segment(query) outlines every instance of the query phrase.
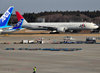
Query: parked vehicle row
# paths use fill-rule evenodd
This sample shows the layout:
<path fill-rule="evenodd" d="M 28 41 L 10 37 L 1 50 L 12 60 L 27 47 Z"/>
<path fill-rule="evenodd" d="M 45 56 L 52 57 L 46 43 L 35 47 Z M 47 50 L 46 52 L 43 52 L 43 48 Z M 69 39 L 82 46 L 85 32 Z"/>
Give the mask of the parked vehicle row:
<path fill-rule="evenodd" d="M 37 50 L 50 51 L 75 51 L 82 50 L 82 48 L 17 48 L 19 49 L 11 48 L 7 48 L 4 50 Z"/>
<path fill-rule="evenodd" d="M 86 40 L 82 41 L 78 41 L 74 39 L 71 37 L 68 36 L 66 37 L 62 40 L 58 41 L 56 40 L 52 40 L 48 39 L 48 40 L 43 38 L 36 40 L 38 39 L 34 40 L 22 40 L 19 42 L 14 42 L 12 43 L 8 42 L 0 43 L 1 44 L 97 44 L 96 39 L 98 38 L 92 37 L 86 37 Z"/>

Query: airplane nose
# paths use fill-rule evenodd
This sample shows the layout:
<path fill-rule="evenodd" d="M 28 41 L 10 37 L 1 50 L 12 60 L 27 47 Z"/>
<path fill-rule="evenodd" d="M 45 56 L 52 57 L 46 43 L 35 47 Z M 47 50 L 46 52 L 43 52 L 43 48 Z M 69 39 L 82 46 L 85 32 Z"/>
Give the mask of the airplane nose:
<path fill-rule="evenodd" d="M 96 29 L 100 27 L 99 26 L 95 26 Z"/>

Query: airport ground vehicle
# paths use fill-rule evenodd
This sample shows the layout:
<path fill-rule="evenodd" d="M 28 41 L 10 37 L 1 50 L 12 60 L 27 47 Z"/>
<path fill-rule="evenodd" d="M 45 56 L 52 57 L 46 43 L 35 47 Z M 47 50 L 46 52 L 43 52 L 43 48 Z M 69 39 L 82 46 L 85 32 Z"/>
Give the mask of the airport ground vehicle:
<path fill-rule="evenodd" d="M 87 45 L 88 44 L 92 44 L 96 43 L 96 38 L 94 37 L 87 37 L 86 40 Z"/>

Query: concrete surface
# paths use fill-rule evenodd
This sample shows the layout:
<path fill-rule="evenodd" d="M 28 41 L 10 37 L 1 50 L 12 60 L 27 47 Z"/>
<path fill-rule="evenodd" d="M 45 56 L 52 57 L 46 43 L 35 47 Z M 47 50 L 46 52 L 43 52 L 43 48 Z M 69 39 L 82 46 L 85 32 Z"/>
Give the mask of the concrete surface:
<path fill-rule="evenodd" d="M 32 73 L 32 67 L 35 66 L 37 67 L 37 73 L 100 73 L 100 44 L 0 44 L 0 73 Z M 83 48 L 83 50 L 77 51 L 67 51 L 69 52 L 60 51 L 56 52 L 58 51 L 28 51 L 12 50 L 3 50 L 7 47 L 18 47 L 16 48 L 23 47 L 27 47 L 31 48 L 34 47 L 45 47 L 52 48 L 50 47 L 58 48 L 60 47 L 65 48 L 63 47 L 72 48 Z M 8 41 L 10 42 L 19 41 L 21 39 L 28 39 L 39 38 L 34 36 L 28 37 L 21 37 L 17 36 L 15 37 L 0 37 L 0 42 Z M 80 40 L 84 40 L 85 37 L 81 36 L 74 36 Z M 60 40 L 63 37 L 49 37 L 51 38 Z M 47 36 L 46 38 L 48 38 Z"/>

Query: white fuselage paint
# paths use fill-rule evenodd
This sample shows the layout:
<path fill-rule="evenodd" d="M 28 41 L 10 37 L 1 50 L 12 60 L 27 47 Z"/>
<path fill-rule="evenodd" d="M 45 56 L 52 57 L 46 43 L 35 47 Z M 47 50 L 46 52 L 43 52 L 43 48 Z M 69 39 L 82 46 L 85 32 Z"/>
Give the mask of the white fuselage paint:
<path fill-rule="evenodd" d="M 39 28 L 47 27 L 48 28 L 49 27 L 59 29 L 60 28 L 64 28 L 66 30 L 78 30 L 89 29 L 89 30 L 93 29 L 97 29 L 98 27 L 96 24 L 87 22 L 67 22 L 69 23 L 63 22 L 56 22 L 58 23 L 54 22 L 56 23 L 52 22 L 54 23 L 49 22 L 47 23 L 23 23 L 22 27 L 29 28 L 31 28 L 36 29 L 34 28 L 38 29 L 36 28 L 40 29 Z M 85 26 L 82 26 L 83 25 Z"/>

